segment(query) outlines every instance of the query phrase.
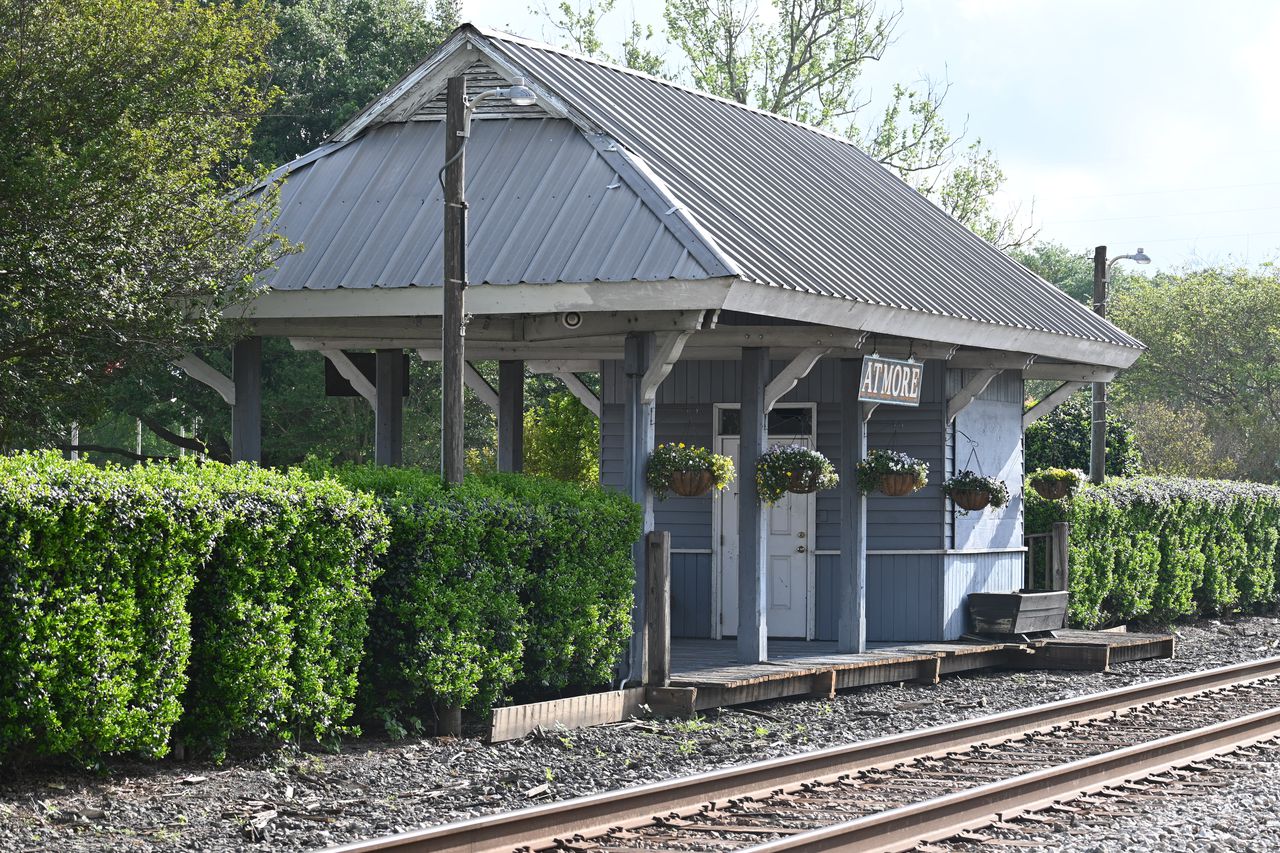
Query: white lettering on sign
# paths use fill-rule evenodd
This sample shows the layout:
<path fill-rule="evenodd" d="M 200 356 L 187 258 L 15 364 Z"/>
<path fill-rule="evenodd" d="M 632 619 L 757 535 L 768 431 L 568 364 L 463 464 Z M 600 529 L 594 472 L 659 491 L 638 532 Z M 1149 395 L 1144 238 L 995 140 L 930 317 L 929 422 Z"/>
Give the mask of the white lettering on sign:
<path fill-rule="evenodd" d="M 863 357 L 861 381 L 857 399 L 864 401 L 907 406 L 918 406 L 920 402 L 923 367 L 923 363 L 912 360 L 901 360 L 884 358 L 877 356 Z"/>

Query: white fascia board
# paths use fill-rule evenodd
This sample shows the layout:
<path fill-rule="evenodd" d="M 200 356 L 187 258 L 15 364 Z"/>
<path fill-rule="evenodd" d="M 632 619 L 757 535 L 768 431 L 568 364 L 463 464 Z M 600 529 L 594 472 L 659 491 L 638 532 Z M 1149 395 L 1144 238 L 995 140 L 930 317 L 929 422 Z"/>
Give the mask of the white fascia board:
<path fill-rule="evenodd" d="M 682 280 L 504 285 L 476 285 L 466 288 L 466 312 L 473 315 L 541 314 L 561 312 L 719 309 L 728 293 L 733 279 L 727 277 L 702 280 Z M 224 317 L 250 320 L 331 317 L 374 317 L 442 315 L 444 290 L 438 287 L 404 287 L 285 291 L 273 290 L 260 294 L 249 303 L 225 310 Z"/>
<path fill-rule="evenodd" d="M 1123 369 L 1131 365 L 1143 352 L 1139 349 L 1046 332 L 863 303 L 852 300 L 778 288 L 740 280 L 735 281 L 725 302 L 724 309 L 817 323 L 909 338 L 1039 355 Z"/>

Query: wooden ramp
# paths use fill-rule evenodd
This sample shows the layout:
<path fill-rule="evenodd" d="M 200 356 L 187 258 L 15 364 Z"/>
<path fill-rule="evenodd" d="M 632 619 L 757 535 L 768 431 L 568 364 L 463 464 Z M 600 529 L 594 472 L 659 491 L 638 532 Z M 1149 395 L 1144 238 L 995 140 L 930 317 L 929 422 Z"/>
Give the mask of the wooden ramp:
<path fill-rule="evenodd" d="M 1033 669 L 1038 668 L 1104 671 L 1113 663 L 1174 656 L 1174 641 L 1171 635 L 1066 630 L 1055 632 L 1054 638 L 1015 642 L 958 642 L 878 644 L 863 654 L 839 654 L 833 642 L 770 641 L 768 663 L 739 665 L 735 660 L 736 650 L 733 640 L 673 640 L 671 652 L 671 686 L 697 689 L 693 705 L 698 710 L 793 696 L 828 696 L 841 689 L 905 681 L 935 683 L 942 675 L 987 668 Z"/>

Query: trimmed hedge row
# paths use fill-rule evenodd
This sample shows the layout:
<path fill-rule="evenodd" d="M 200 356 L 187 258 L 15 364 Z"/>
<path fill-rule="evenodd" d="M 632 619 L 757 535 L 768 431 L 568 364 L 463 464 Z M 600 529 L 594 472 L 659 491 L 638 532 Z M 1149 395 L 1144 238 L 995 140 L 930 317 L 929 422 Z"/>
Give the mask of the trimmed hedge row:
<path fill-rule="evenodd" d="M 282 474 L 245 465 L 196 464 L 101 468 L 46 453 L 0 457 L 0 754 L 18 750 L 83 757 L 124 752 L 164 755 L 173 732 L 218 751 L 233 736 L 335 736 L 351 714 L 377 552 L 384 547 L 386 521 L 371 498 L 300 474 Z"/>
<path fill-rule="evenodd" d="M 1277 602 L 1277 552 L 1280 545 L 1280 487 L 1244 482 L 1143 477 L 1132 479 L 1113 479 L 1100 486 L 1086 486 L 1064 501 L 1045 501 L 1027 489 L 1027 532 L 1046 532 L 1054 521 L 1070 521 L 1071 617 L 1074 624 L 1089 628 L 1141 616 L 1165 621 L 1187 615 L 1268 609 Z"/>
<path fill-rule="evenodd" d="M 330 472 L 345 485 L 378 495 L 391 522 L 390 548 L 381 562 L 385 570 L 377 582 L 361 702 L 367 709 L 399 717 L 428 713 L 433 706 L 484 710 L 505 697 L 533 700 L 565 691 L 606 685 L 629 636 L 633 572 L 630 548 L 642 530 L 639 508 L 622 495 L 548 479 L 496 474 L 446 489 L 439 477 L 416 470 L 347 465 Z"/>

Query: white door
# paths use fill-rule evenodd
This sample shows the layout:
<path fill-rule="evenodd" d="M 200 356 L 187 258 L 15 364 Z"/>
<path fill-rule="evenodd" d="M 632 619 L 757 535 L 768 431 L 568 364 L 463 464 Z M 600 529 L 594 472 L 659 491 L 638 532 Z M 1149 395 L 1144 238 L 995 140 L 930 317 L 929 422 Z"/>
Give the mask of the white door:
<path fill-rule="evenodd" d="M 768 527 L 767 548 L 768 577 L 767 582 L 767 623 L 769 636 L 780 638 L 807 638 L 809 622 L 809 566 L 812 544 L 810 520 L 813 516 L 813 494 L 801 495 L 789 494 L 771 507 L 766 507 Z M 738 498 L 741 478 L 749 475 L 740 469 L 734 482 L 717 501 L 721 542 L 719 549 L 721 636 L 736 636 L 738 621 L 738 565 L 739 559 Z M 740 438 L 736 436 L 720 437 L 720 453 L 732 458 L 737 470 Z M 810 447 L 812 442 L 806 438 L 786 437 L 787 442 Z"/>

